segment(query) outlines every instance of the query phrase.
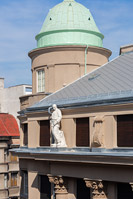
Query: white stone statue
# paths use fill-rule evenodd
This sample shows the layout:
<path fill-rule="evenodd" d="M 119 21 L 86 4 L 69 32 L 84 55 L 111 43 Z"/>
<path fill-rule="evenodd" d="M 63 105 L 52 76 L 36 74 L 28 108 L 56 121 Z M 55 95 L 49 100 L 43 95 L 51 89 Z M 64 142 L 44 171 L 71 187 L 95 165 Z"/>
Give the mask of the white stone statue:
<path fill-rule="evenodd" d="M 52 104 L 54 105 L 48 109 L 48 111 L 51 115 L 50 118 L 50 122 L 52 134 L 54 139 L 54 143 L 52 144 L 51 145 L 51 146 L 56 147 L 67 147 L 63 131 L 60 131 L 60 123 L 62 118 L 62 114 L 60 110 L 57 108 L 56 104 Z M 51 111 L 52 109 L 52 113 Z"/>

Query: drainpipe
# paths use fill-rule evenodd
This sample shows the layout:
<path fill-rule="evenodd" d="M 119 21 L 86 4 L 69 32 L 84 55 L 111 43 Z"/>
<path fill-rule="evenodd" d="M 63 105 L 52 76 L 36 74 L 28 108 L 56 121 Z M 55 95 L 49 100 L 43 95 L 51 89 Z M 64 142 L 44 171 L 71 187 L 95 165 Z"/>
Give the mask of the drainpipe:
<path fill-rule="evenodd" d="M 87 72 L 87 62 L 86 64 L 87 60 L 87 56 L 88 44 L 85 49 L 85 76 Z"/>

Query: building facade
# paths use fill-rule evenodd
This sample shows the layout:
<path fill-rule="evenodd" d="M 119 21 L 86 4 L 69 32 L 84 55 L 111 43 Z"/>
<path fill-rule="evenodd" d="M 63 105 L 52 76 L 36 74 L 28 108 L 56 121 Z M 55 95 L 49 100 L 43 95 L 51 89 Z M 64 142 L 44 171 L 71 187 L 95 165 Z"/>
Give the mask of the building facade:
<path fill-rule="evenodd" d="M 20 142 L 21 148 L 12 151 L 18 155 L 20 160 L 21 190 L 21 198 L 36 199 L 99 199 L 116 199 L 133 198 L 133 194 L 132 190 L 133 184 L 133 178 L 132 174 L 133 168 L 133 100 L 133 91 L 132 87 L 133 73 L 132 69 L 133 59 L 132 45 L 121 49 L 122 54 L 118 58 L 108 63 L 108 59 L 111 53 L 108 49 L 103 48 L 102 44 L 103 36 L 98 29 L 89 10 L 80 4 L 73 0 L 65 0 L 50 10 L 40 32 L 36 37 L 37 43 L 37 48 L 28 53 L 32 60 L 33 94 L 27 98 L 22 97 L 23 103 L 26 99 L 25 107 L 22 102 L 19 119 L 21 123 Z M 64 133 L 67 147 L 52 147 L 52 143 L 50 121 L 50 115 L 48 109 L 55 103 L 62 112 L 61 129 Z M 33 105 L 33 101 L 45 97 Z"/>
<path fill-rule="evenodd" d="M 32 93 L 32 86 L 28 85 L 19 85 L 6 88 L 4 86 L 4 78 L 0 78 L 0 113 L 8 113 L 14 116 L 18 123 L 19 125 L 19 121 L 17 117 L 18 115 L 17 113 L 20 109 L 20 100 L 19 98 L 24 95 L 28 95 Z"/>
<path fill-rule="evenodd" d="M 0 198 L 3 199 L 19 199 L 20 194 L 19 189 L 19 166 L 18 159 L 16 156 L 12 156 L 10 149 L 17 148 L 19 147 L 19 142 L 20 144 L 19 137 L 20 137 L 19 130 L 17 122 L 13 116 L 5 113 L 5 114 L 0 113 Z"/>

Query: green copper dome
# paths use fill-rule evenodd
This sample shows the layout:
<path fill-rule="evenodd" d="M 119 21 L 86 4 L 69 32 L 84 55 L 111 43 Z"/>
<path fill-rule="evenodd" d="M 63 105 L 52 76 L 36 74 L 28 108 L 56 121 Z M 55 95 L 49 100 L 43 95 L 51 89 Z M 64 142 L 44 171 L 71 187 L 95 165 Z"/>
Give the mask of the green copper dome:
<path fill-rule="evenodd" d="M 89 9 L 78 3 L 73 0 L 64 0 L 63 2 L 55 6 L 54 8 L 50 9 L 50 10 L 45 20 L 41 30 L 39 34 L 36 37 L 37 42 L 37 46 L 38 48 L 47 46 L 66 45 L 86 45 L 102 47 L 103 46 L 103 42 L 102 41 L 104 37 L 100 32 L 97 27 L 93 18 L 89 10 Z"/>

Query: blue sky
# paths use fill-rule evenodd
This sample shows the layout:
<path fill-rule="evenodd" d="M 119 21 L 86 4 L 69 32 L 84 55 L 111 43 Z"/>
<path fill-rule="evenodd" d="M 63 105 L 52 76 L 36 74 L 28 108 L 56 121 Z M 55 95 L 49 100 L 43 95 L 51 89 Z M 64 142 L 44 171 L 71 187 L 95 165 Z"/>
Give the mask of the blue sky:
<path fill-rule="evenodd" d="M 31 84 L 32 80 L 31 73 L 31 61 L 27 54 L 28 52 L 36 47 L 35 35 L 38 34 L 44 21 L 49 9 L 55 5 L 61 2 L 63 0 L 0 0 L 0 77 L 5 77 L 5 87 L 7 87 L 19 84 Z M 99 29 L 105 35 L 104 42 L 104 47 L 110 49 L 113 53 L 111 59 L 115 58 L 119 54 L 119 50 L 120 46 L 133 43 L 133 0 L 81 0 L 76 1 L 80 3 L 89 8 Z"/>

